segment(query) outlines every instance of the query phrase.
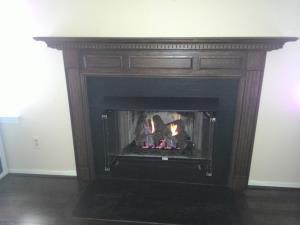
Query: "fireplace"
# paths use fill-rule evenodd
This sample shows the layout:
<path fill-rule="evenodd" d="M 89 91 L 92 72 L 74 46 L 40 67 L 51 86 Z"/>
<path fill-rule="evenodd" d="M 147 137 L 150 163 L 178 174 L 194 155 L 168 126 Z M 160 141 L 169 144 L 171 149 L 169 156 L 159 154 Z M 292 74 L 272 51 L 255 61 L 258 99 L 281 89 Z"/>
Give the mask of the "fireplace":
<path fill-rule="evenodd" d="M 98 179 L 133 179 L 141 181 L 149 181 L 191 183 L 229 187 L 235 190 L 243 190 L 247 187 L 263 73 L 267 51 L 281 48 L 285 42 L 298 40 L 292 37 L 248 38 L 84 38 L 38 37 L 34 39 L 45 41 L 49 46 L 63 51 L 71 114 L 77 173 L 80 183 L 90 183 Z"/>

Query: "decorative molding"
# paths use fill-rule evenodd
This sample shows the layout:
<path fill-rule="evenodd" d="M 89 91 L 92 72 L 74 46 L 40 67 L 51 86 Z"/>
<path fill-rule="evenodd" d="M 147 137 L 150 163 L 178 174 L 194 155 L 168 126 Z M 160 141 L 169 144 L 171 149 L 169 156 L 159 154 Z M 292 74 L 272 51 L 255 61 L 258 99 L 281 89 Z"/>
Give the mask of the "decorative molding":
<path fill-rule="evenodd" d="M 255 186 L 259 186 L 272 187 L 276 187 L 293 188 L 300 188 L 300 182 L 289 182 L 267 181 L 251 180 L 249 180 L 248 185 Z"/>
<path fill-rule="evenodd" d="M 99 38 L 70 37 L 34 37 L 35 40 L 46 42 L 49 47 L 61 50 L 64 49 L 90 49 L 113 50 L 256 50 L 267 51 L 282 48 L 285 42 L 290 41 L 295 41 L 298 39 L 294 37 L 276 37 L 244 38 L 240 37 L 232 38 L 174 38 Z"/>
<path fill-rule="evenodd" d="M 56 170 L 48 170 L 30 169 L 10 169 L 9 168 L 8 173 L 26 174 L 43 175 L 47 175 L 64 176 L 77 176 L 76 170 L 62 170 L 64 171 Z"/>

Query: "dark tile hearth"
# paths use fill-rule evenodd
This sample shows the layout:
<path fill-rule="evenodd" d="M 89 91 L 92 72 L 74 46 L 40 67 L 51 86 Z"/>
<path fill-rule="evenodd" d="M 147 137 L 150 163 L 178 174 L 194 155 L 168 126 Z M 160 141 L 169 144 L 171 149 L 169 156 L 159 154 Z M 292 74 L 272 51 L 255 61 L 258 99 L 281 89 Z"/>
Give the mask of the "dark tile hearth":
<path fill-rule="evenodd" d="M 103 219 L 158 223 L 177 224 L 220 224 L 220 220 L 224 224 L 235 224 L 240 221 L 240 217 L 233 192 L 227 189 L 214 187 L 204 187 L 199 185 L 183 184 L 149 182 L 110 180 L 102 180 L 90 187 L 82 197 L 79 204 L 74 211 L 74 215 L 81 217 Z"/>
<path fill-rule="evenodd" d="M 115 220 L 122 218 L 141 220 L 145 221 L 153 218 L 162 221 L 170 218 L 170 223 L 188 223 L 204 225 L 208 224 L 229 225 L 300 225 L 300 190 L 293 190 L 250 189 L 241 194 L 233 194 L 229 190 L 213 189 L 205 189 L 193 186 L 185 187 L 178 184 L 172 191 L 168 189 L 169 184 L 162 185 L 167 189 L 160 190 L 158 185 L 141 185 L 137 188 L 125 183 L 119 185 L 114 182 L 105 182 L 96 184 L 90 187 L 89 191 L 85 192 L 79 202 L 80 194 L 76 179 L 64 178 L 10 175 L 0 181 L 0 225 L 22 225 L 26 224 L 47 225 L 114 225 L 119 224 L 126 225 L 133 224 L 133 222 L 125 222 L 94 219 L 106 216 L 108 219 Z M 157 195 L 150 195 L 146 193 L 150 188 Z M 192 214 L 188 221 L 182 220 Z M 142 209 L 151 209 L 143 214 Z M 197 192 L 197 197 L 192 197 L 194 192 Z M 192 202 L 195 203 L 194 207 L 189 207 Z M 83 218 L 88 215 L 95 218 Z M 112 194 L 117 190 L 120 194 Z M 170 194 L 175 198 L 169 198 Z"/>

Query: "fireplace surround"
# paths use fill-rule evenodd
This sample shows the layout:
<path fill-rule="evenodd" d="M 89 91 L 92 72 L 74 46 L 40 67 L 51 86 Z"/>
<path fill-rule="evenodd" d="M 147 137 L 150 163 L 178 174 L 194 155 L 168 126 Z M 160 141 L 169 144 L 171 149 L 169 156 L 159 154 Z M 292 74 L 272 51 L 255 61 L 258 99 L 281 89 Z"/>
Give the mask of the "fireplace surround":
<path fill-rule="evenodd" d="M 105 178 L 109 177 L 145 180 L 198 183 L 209 185 L 226 185 L 231 145 L 235 106 L 238 82 L 234 80 L 203 79 L 161 78 L 96 78 L 87 78 L 87 95 L 89 106 L 93 147 L 98 150 L 94 151 L 95 170 L 98 177 Z"/>
<path fill-rule="evenodd" d="M 229 187 L 234 190 L 243 190 L 247 188 L 262 80 L 267 51 L 281 48 L 285 42 L 298 40 L 290 37 L 240 38 L 102 38 L 58 37 L 35 37 L 36 40 L 45 41 L 49 47 L 63 50 L 64 61 L 69 98 L 78 181 L 90 183 L 99 178 L 105 177 L 154 180 L 174 182 L 186 182 Z"/>

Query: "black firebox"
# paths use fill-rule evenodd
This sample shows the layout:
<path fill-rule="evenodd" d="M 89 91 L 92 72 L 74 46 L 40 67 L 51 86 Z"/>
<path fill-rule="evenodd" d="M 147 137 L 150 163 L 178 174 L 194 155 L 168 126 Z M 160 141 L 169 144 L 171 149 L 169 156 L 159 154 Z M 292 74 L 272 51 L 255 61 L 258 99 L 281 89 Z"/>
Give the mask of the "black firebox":
<path fill-rule="evenodd" d="M 155 79 L 121 78 L 88 78 L 90 112 L 91 116 L 92 134 L 95 152 L 95 162 L 98 177 L 107 177 L 121 179 L 158 180 L 156 181 L 175 182 L 200 183 L 208 185 L 224 185 L 228 177 L 228 168 L 232 134 L 233 119 L 236 94 L 234 90 L 237 83 L 233 80 L 191 79 L 160 79 L 160 83 Z"/>
<path fill-rule="evenodd" d="M 102 122 L 104 139 L 103 146 L 105 157 L 105 171 L 110 171 L 111 167 L 116 167 L 125 160 L 137 161 L 142 160 L 146 163 L 153 161 L 153 162 L 168 161 L 163 164 L 167 164 L 171 161 L 198 165 L 196 165 L 203 175 L 204 172 L 207 176 L 212 176 L 212 161 L 214 126 L 216 122 L 216 118 L 218 98 L 195 98 L 131 97 L 104 97 L 105 105 L 110 108 L 102 113 L 103 124 Z"/>

